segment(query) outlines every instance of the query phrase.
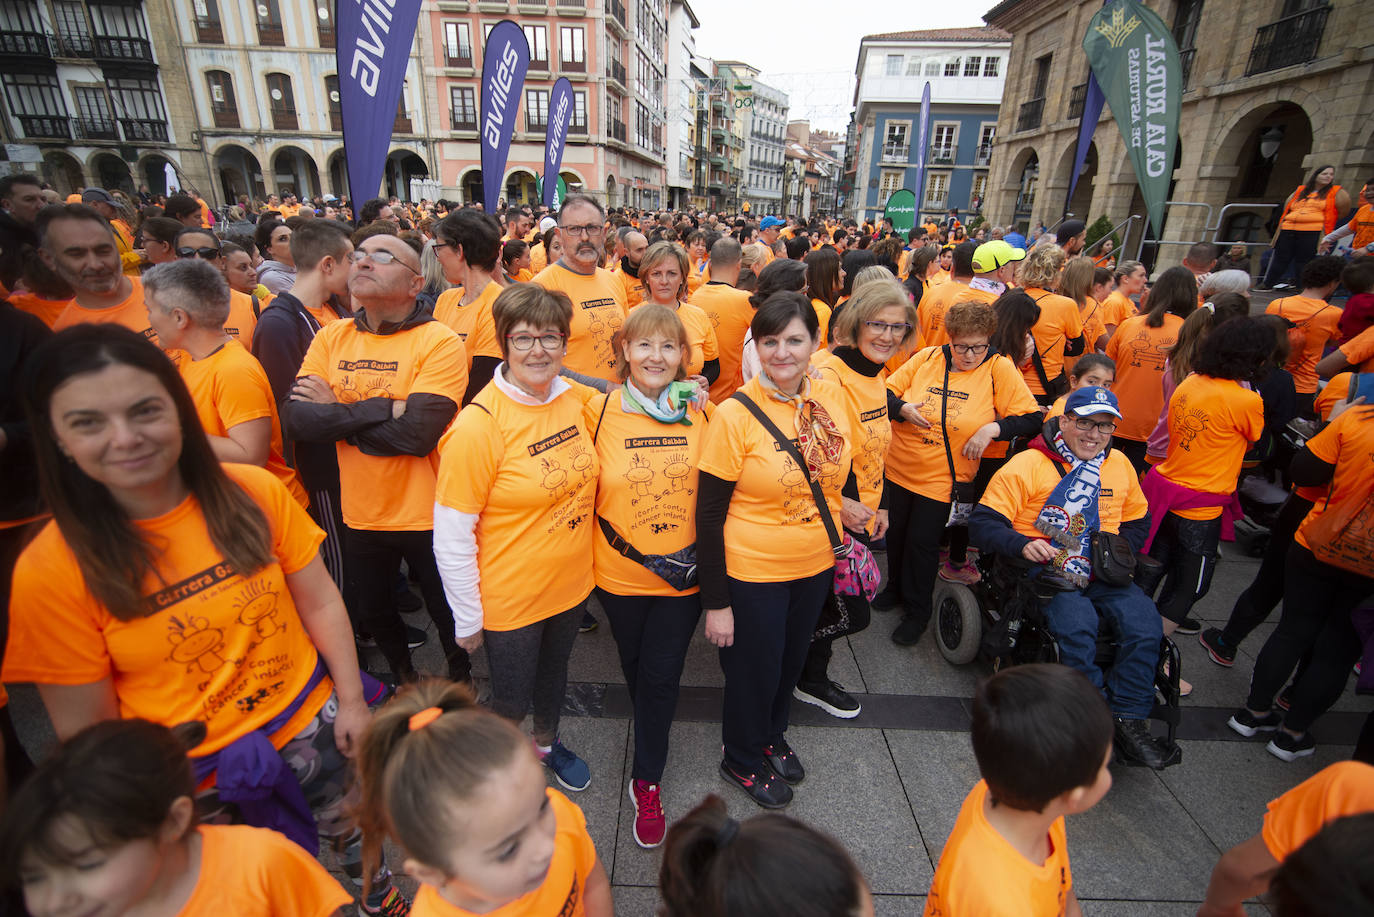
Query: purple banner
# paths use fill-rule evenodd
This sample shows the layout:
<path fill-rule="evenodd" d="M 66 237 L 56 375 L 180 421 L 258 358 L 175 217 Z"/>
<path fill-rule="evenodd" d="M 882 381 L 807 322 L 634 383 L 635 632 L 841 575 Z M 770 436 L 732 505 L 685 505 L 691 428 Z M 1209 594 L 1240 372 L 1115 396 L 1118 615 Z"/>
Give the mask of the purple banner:
<path fill-rule="evenodd" d="M 483 176 L 484 210 L 495 213 L 501 195 L 504 172 L 530 55 L 528 44 L 521 26 L 510 20 L 503 20 L 492 28 L 484 47 L 481 92 L 481 167 Z"/>
<path fill-rule="evenodd" d="M 920 223 L 920 214 L 925 204 L 924 191 L 925 170 L 927 159 L 927 138 L 930 118 L 931 98 L 931 83 L 927 81 L 923 89 L 917 135 L 917 186 L 915 190 L 916 200 L 916 222 Z"/>
<path fill-rule="evenodd" d="M 573 92 L 571 82 L 565 77 L 560 77 L 553 86 L 550 97 L 544 162 L 542 204 L 551 211 L 561 204 L 557 199 L 557 189 L 560 169 L 564 151 L 567 133 L 573 114 Z"/>
<path fill-rule="evenodd" d="M 380 188 L 399 99 L 422 0 L 340 0 L 336 5 L 336 55 L 343 133 L 349 185 L 348 196 L 356 212 L 362 202 L 375 196 Z M 397 189 L 401 197 L 409 196 L 407 190 Z"/>

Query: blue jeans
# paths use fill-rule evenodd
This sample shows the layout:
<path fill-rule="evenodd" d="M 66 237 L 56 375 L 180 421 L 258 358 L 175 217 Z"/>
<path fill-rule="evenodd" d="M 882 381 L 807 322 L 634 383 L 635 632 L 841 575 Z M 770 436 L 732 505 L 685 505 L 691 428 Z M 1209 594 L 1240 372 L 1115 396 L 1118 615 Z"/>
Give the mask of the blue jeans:
<path fill-rule="evenodd" d="M 1154 672 L 1158 662 L 1162 628 L 1160 616 L 1154 604 L 1136 585 L 1110 586 L 1093 580 L 1084 590 L 1060 592 L 1046 605 L 1045 612 L 1049 626 L 1059 645 L 1061 662 L 1085 674 L 1100 691 L 1104 689 L 1104 675 L 1095 662 L 1100 617 L 1108 622 L 1117 647 L 1114 662 L 1105 680 L 1105 694 L 1114 715 L 1138 719 L 1148 716 L 1154 704 Z"/>

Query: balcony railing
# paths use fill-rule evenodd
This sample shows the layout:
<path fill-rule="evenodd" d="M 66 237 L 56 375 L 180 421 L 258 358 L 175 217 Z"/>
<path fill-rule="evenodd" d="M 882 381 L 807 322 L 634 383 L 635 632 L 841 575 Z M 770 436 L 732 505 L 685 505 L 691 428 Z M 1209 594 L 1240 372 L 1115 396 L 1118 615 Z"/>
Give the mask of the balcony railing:
<path fill-rule="evenodd" d="M 260 45 L 285 47 L 283 26 L 279 23 L 270 24 L 266 23 L 259 23 L 257 27 Z"/>
<path fill-rule="evenodd" d="M 1306 10 L 1280 19 L 1257 30 L 1250 54 L 1246 75 L 1253 75 L 1310 61 L 1316 57 L 1331 6 L 1324 6 Z"/>
<path fill-rule="evenodd" d="M 612 120 L 608 122 L 607 134 L 609 138 L 622 143 L 626 142 L 627 133 L 625 123 L 618 121 Z"/>
<path fill-rule="evenodd" d="M 393 134 L 409 134 L 414 133 L 412 119 L 406 115 L 402 114 L 398 114 L 395 119 L 393 126 Z"/>
<path fill-rule="evenodd" d="M 547 118 L 540 118 L 527 112 L 526 119 L 526 132 L 536 132 L 547 131 L 548 127 L 548 123 Z"/>
<path fill-rule="evenodd" d="M 118 141 L 120 138 L 115 120 L 106 118 L 80 118 L 74 120 L 75 133 L 77 138 L 84 139 Z"/>
<path fill-rule="evenodd" d="M 54 48 L 54 56 L 88 58 L 94 56 L 94 43 L 90 35 L 86 33 L 80 33 L 71 35 L 59 34 L 52 36 L 52 40 Z"/>
<path fill-rule="evenodd" d="M 318 30 L 320 48 L 336 48 L 336 30 L 330 25 L 320 23 Z"/>
<path fill-rule="evenodd" d="M 216 109 L 212 111 L 215 128 L 237 128 L 241 127 L 239 115 L 236 109 Z"/>
<path fill-rule="evenodd" d="M 990 164 L 992 149 L 991 145 L 980 145 L 975 155 L 975 165 L 981 166 L 985 166 Z"/>
<path fill-rule="evenodd" d="M 1080 119 L 1083 115 L 1085 108 L 1087 88 L 1087 82 L 1074 86 L 1071 91 L 1068 110 L 1068 118 L 1071 120 Z"/>
<path fill-rule="evenodd" d="M 331 109 L 329 112 L 329 118 L 330 130 L 333 132 L 341 132 L 343 128 L 342 113 L 340 109 Z"/>
<path fill-rule="evenodd" d="M 468 68 L 473 67 L 473 53 L 470 45 L 460 44 L 456 47 L 445 47 L 445 62 L 447 67 Z"/>
<path fill-rule="evenodd" d="M 572 120 L 568 129 L 568 134 L 576 134 L 584 136 L 588 133 L 585 117 L 582 121 Z"/>
<path fill-rule="evenodd" d="M 23 135 L 29 138 L 71 139 L 71 131 L 68 118 L 64 116 L 36 115 L 18 115 Z"/>
<path fill-rule="evenodd" d="M 605 9 L 608 19 L 617 24 L 622 32 L 628 32 L 625 6 L 618 0 L 606 0 L 605 5 Z"/>
<path fill-rule="evenodd" d="M 563 12 L 570 9 L 577 10 L 585 10 L 587 5 L 586 0 L 557 0 L 556 4 L 560 12 Z"/>
<path fill-rule="evenodd" d="M 201 43 L 209 43 L 220 44 L 224 42 L 221 20 L 202 17 L 196 17 L 197 40 Z"/>
<path fill-rule="evenodd" d="M 564 72 L 585 73 L 587 68 L 585 56 L 581 61 L 572 61 L 560 58 L 560 69 Z"/>
<path fill-rule="evenodd" d="M 1180 65 L 1182 85 L 1182 89 L 1186 92 L 1190 85 L 1191 71 L 1194 63 L 1196 52 L 1196 48 L 1190 48 L 1180 51 Z"/>
<path fill-rule="evenodd" d="M 0 53 L 6 56 L 45 57 L 51 57 L 52 53 L 48 37 L 42 33 L 25 31 L 14 31 L 6 30 L 0 32 Z"/>
<path fill-rule="evenodd" d="M 297 113 L 294 109 L 272 109 L 272 115 L 273 127 L 278 130 L 298 130 L 299 128 Z"/>
<path fill-rule="evenodd" d="M 627 85 L 626 70 L 622 62 L 612 60 L 608 65 L 607 75 L 612 82 L 619 84 L 619 88 L 624 91 Z"/>
<path fill-rule="evenodd" d="M 97 59 L 127 61 L 140 61 L 152 63 L 153 59 L 150 41 L 141 38 L 122 36 L 106 36 L 96 35 L 94 39 L 94 55 Z"/>
<path fill-rule="evenodd" d="M 1041 97 L 1024 103 L 1020 106 L 1016 130 L 1019 132 L 1033 130 L 1040 127 L 1043 117 L 1045 98 Z"/>
<path fill-rule="evenodd" d="M 946 208 L 948 197 L 947 193 L 942 192 L 938 193 L 928 193 L 924 196 L 923 209 L 934 210 L 942 210 Z"/>
<path fill-rule="evenodd" d="M 1034 205 L 1035 197 L 1035 191 L 1019 193 L 1015 205 L 1014 212 L 1019 213 L 1029 213 Z"/>
<path fill-rule="evenodd" d="M 950 145 L 931 146 L 929 153 L 929 163 L 936 165 L 950 165 L 954 163 L 957 155 L 957 145 L 949 144 Z"/>
<path fill-rule="evenodd" d="M 909 145 L 904 143 L 887 142 L 883 145 L 881 157 L 883 162 L 893 162 L 906 163 L 909 158 Z"/>
<path fill-rule="evenodd" d="M 119 119 L 126 141 L 131 143 L 140 142 L 169 142 L 166 122 L 152 119 Z"/>
<path fill-rule="evenodd" d="M 477 130 L 477 122 L 475 112 L 465 111 L 454 107 L 451 111 L 451 129 L 455 131 L 473 131 Z"/>

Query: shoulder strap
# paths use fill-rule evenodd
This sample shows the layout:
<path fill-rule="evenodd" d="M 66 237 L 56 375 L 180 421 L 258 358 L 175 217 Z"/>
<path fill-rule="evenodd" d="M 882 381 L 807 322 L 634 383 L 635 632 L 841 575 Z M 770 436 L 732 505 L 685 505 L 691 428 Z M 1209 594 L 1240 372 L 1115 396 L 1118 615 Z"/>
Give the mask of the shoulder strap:
<path fill-rule="evenodd" d="M 811 477 L 807 463 L 796 446 L 792 443 L 757 404 L 743 392 L 737 391 L 731 397 L 743 404 L 798 466 L 810 486 L 821 520 L 824 525 L 834 552 L 838 557 L 843 549 L 843 540 L 838 531 L 819 483 Z"/>
<path fill-rule="evenodd" d="M 249 294 L 252 308 L 255 319 L 261 318 L 261 305 L 258 297 L 255 293 Z"/>
<path fill-rule="evenodd" d="M 953 355 L 947 351 L 945 363 L 944 374 L 941 396 L 941 418 L 942 438 L 951 479 L 951 487 L 958 482 L 953 462 L 951 448 L 949 444 L 947 422 L 947 412 L 950 369 L 950 363 Z"/>
<path fill-rule="evenodd" d="M 599 434 L 599 430 L 610 399 L 614 392 L 606 393 L 601 410 L 598 416 L 597 423 L 593 433 L 592 440 L 594 446 L 597 442 Z"/>
<path fill-rule="evenodd" d="M 610 546 L 623 556 L 635 563 L 643 565 L 646 557 L 619 534 L 611 524 L 598 514 L 597 521 L 600 529 Z"/>
<path fill-rule="evenodd" d="M 1050 385 L 1037 344 L 1035 343 L 1032 334 L 1032 353 L 1031 360 L 1036 373 L 1043 388 L 1047 395 L 1050 391 Z"/>

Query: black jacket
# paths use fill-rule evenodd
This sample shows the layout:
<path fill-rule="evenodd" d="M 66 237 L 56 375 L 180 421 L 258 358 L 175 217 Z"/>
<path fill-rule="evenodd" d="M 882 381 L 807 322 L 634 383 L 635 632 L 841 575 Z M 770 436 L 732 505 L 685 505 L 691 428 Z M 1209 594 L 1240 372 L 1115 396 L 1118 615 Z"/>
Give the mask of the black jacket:
<path fill-rule="evenodd" d="M 0 210 L 0 277 L 18 276 L 22 269 L 26 248 L 37 249 L 39 242 L 35 229 L 31 226 L 20 224 L 8 211 Z"/>
<path fill-rule="evenodd" d="M 33 454 L 30 429 L 23 412 L 21 395 L 24 362 L 34 349 L 53 334 L 41 320 L 5 302 L 0 302 L 0 427 L 6 436 L 6 445 L 0 452 L 0 521 L 13 522 L 34 517 L 42 512 L 43 507 L 39 492 L 36 460 Z"/>

